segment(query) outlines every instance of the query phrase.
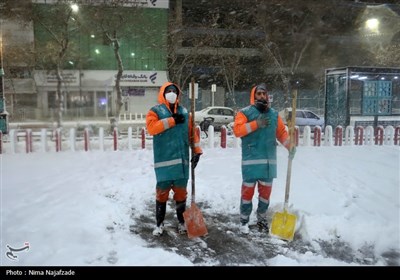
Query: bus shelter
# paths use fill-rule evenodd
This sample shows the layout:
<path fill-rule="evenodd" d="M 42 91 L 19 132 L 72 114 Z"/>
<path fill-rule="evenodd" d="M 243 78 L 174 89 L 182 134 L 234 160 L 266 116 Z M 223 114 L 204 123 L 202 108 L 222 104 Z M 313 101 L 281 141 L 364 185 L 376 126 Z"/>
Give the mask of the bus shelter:
<path fill-rule="evenodd" d="M 344 127 L 350 125 L 360 125 L 364 126 L 371 125 L 375 127 L 379 125 L 384 126 L 391 125 L 395 126 L 400 124 L 400 68 L 364 67 L 345 67 L 341 68 L 325 69 L 325 124 L 334 127 L 340 125 Z"/>

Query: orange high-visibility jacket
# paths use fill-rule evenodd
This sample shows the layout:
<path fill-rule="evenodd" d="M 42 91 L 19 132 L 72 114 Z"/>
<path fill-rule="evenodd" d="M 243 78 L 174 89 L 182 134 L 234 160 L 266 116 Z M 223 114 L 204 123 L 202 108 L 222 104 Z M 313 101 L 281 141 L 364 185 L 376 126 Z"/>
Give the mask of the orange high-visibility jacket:
<path fill-rule="evenodd" d="M 173 84 L 178 90 L 178 98 L 181 92 L 178 86 L 170 82 L 166 82 L 159 90 L 158 99 L 159 104 L 152 107 L 146 115 L 146 125 L 148 133 L 153 136 L 153 143 L 154 165 L 157 182 L 182 179 L 188 179 L 189 175 L 189 146 L 194 138 L 194 153 L 201 154 L 202 150 L 200 146 L 200 137 L 195 133 L 191 138 L 192 127 L 191 116 L 185 108 L 179 104 L 179 98 L 171 109 L 170 105 L 164 96 L 165 88 Z M 172 114 L 175 113 L 182 114 L 186 120 L 181 124 L 176 124 Z"/>
<path fill-rule="evenodd" d="M 283 144 L 289 150 L 289 138 L 284 124 L 277 111 L 271 108 L 265 112 L 261 112 L 254 106 L 255 100 L 254 95 L 257 87 L 253 87 L 250 93 L 250 105 L 242 109 L 236 114 L 234 124 L 233 130 L 236 137 L 240 137 L 242 141 L 242 175 L 244 182 L 248 179 L 269 178 L 275 178 L 277 175 L 277 165 L 276 140 Z M 263 113 L 269 120 L 268 126 L 262 128 L 258 127 L 256 119 Z"/>

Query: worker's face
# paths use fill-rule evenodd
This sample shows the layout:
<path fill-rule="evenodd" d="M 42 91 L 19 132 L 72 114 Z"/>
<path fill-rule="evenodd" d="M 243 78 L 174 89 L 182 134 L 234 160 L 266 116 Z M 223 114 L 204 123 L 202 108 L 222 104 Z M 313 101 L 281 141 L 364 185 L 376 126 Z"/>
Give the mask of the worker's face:
<path fill-rule="evenodd" d="M 263 90 L 257 90 L 255 94 L 255 100 L 264 100 L 268 101 L 268 99 L 267 92 L 266 92 Z"/>

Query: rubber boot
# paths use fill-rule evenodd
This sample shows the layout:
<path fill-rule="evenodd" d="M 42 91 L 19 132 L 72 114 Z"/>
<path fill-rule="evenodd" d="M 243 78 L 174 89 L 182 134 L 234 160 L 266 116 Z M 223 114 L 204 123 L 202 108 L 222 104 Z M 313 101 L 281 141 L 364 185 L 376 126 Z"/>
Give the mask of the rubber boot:
<path fill-rule="evenodd" d="M 179 201 L 181 202 L 176 201 L 176 210 L 178 222 L 178 233 L 181 234 L 186 234 L 187 232 L 186 226 L 184 220 L 183 214 L 186 208 L 186 200 L 182 201 Z"/>
<path fill-rule="evenodd" d="M 183 214 L 186 208 L 186 200 L 182 201 L 176 201 L 176 211 L 177 217 L 179 224 L 183 224 L 184 223 L 184 219 Z"/>
<path fill-rule="evenodd" d="M 163 222 L 165 217 L 166 211 L 166 202 L 161 202 L 156 200 L 156 217 L 157 227 L 159 227 Z"/>

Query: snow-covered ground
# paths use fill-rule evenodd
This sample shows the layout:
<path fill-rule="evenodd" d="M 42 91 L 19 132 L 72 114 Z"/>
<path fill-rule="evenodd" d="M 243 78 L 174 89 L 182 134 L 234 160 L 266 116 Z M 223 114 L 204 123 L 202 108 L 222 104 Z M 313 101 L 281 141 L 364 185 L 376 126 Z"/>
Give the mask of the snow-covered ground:
<path fill-rule="evenodd" d="M 146 149 L 93 151 L 38 152 L 27 154 L 20 152 L 15 154 L 7 153 L 1 155 L 1 266 L 170 266 L 219 265 L 219 261 L 196 262 L 174 249 L 170 250 L 164 246 L 149 246 L 149 242 L 142 235 L 133 233 L 141 228 L 140 221 L 145 217 L 154 221 L 155 182 L 152 151 L 150 145 Z M 311 147 L 302 146 L 297 148 L 297 153 L 293 163 L 290 198 L 290 211 L 298 216 L 296 236 L 309 245 L 307 250 L 283 250 L 263 263 L 267 265 L 357 265 L 361 264 L 384 265 L 399 265 L 400 245 L 400 146 L 373 146 Z M 208 206 L 201 209 L 207 224 L 211 224 L 211 217 L 224 216 L 238 217 L 241 185 L 240 163 L 241 159 L 240 148 L 231 147 L 226 149 L 204 147 L 204 153 L 196 170 L 196 203 Z M 283 205 L 287 164 L 287 151 L 279 145 L 278 150 L 278 177 L 274 182 L 269 213 L 282 211 Z M 344 244 L 355 254 L 359 253 L 361 258 L 369 256 L 373 259 L 359 262 L 328 254 L 324 244 L 330 244 L 332 250 Z M 22 248 L 28 244 L 30 248 L 10 254 L 11 248 Z M 221 232 L 220 235 L 235 233 L 238 227 L 233 226 L 231 231 Z M 272 243 L 279 247 L 283 241 L 270 238 Z M 235 263 L 231 265 L 260 265 L 252 262 Z M 176 221 L 169 215 L 171 225 Z M 174 212 L 169 204 L 167 212 Z M 256 206 L 257 193 L 253 199 Z M 190 181 L 188 187 L 190 199 Z M 229 265 L 229 256 L 225 263 Z M 239 250 L 233 254 L 243 253 Z"/>

